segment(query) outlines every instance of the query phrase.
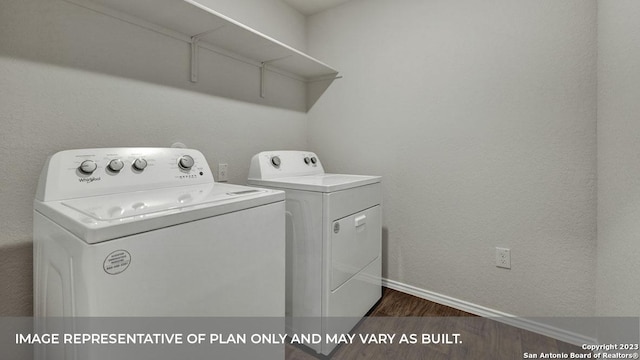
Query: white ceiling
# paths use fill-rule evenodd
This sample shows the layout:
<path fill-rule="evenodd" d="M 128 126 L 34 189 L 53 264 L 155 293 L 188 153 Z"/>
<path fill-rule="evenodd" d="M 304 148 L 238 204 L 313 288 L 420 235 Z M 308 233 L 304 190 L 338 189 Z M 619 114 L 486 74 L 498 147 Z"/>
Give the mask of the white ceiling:
<path fill-rule="evenodd" d="M 336 6 L 348 1 L 350 0 L 282 0 L 303 14 L 308 16 Z"/>

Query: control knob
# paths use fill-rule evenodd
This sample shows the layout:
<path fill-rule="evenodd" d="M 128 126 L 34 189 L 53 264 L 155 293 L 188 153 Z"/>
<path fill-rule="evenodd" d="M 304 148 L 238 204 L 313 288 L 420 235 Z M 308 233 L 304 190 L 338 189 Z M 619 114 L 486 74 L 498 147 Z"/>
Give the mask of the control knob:
<path fill-rule="evenodd" d="M 317 158 L 315 157 L 311 157 L 311 159 L 310 159 L 313 165 L 314 163 L 314 166 L 317 162 Z"/>
<path fill-rule="evenodd" d="M 310 161 L 310 158 L 308 157 L 304 157 L 304 163 L 308 165 L 309 165 Z"/>
<path fill-rule="evenodd" d="M 279 168 L 281 163 L 279 156 L 273 156 L 271 159 L 271 161 L 272 165 L 276 168 Z"/>
<path fill-rule="evenodd" d="M 123 169 L 124 165 L 123 161 L 119 159 L 114 159 L 110 161 L 108 165 L 108 169 L 114 172 L 118 172 Z"/>
<path fill-rule="evenodd" d="M 189 170 L 193 167 L 194 163 L 194 159 L 190 156 L 189 155 L 185 155 L 181 157 L 180 157 L 178 161 L 178 166 L 183 170 Z"/>
<path fill-rule="evenodd" d="M 97 164 L 92 160 L 86 160 L 81 163 L 79 167 L 79 171 L 84 174 L 89 175 L 93 173 L 97 168 Z"/>
<path fill-rule="evenodd" d="M 147 162 L 145 159 L 141 158 L 138 158 L 133 162 L 132 166 L 135 170 L 140 171 L 144 170 L 147 166 Z"/>

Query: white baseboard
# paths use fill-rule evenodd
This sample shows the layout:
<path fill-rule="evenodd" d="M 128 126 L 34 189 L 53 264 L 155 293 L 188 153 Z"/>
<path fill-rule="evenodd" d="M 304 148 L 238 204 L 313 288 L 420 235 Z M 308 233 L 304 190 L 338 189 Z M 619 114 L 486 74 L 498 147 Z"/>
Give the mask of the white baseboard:
<path fill-rule="evenodd" d="M 382 281 L 383 286 L 409 294 L 414 296 L 457 309 L 476 315 L 489 318 L 522 329 L 553 338 L 560 341 L 579 346 L 583 344 L 597 344 L 597 339 L 577 333 L 538 322 L 528 319 L 519 317 L 465 301 L 430 291 L 389 279 L 383 278 Z"/>

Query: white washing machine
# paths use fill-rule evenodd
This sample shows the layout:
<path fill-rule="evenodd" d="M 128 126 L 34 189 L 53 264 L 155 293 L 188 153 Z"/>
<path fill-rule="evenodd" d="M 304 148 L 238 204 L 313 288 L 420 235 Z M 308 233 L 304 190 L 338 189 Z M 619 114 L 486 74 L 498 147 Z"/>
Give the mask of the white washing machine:
<path fill-rule="evenodd" d="M 34 316 L 39 317 L 176 317 L 232 316 L 251 317 L 283 317 L 285 284 L 285 192 L 215 182 L 205 157 L 197 150 L 168 148 L 104 148 L 62 151 L 49 158 L 41 174 L 34 205 Z"/>
<path fill-rule="evenodd" d="M 381 297 L 381 177 L 325 173 L 320 161 L 315 153 L 302 151 L 266 151 L 256 155 L 251 159 L 248 184 L 286 191 L 287 283 L 286 305 L 287 327 L 288 332 L 320 334 L 348 333 L 361 317 L 365 315 Z M 327 355 L 336 347 L 333 343 L 308 344 L 317 352 Z"/>

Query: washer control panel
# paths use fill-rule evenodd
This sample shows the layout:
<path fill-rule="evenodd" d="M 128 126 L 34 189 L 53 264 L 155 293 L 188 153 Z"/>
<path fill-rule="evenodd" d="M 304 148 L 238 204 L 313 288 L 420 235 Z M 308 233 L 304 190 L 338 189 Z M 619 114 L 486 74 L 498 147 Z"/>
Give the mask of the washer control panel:
<path fill-rule="evenodd" d="M 213 183 L 214 179 L 204 155 L 197 150 L 172 148 L 102 148 L 100 149 L 87 149 L 69 150 L 56 153 L 48 159 L 40 178 L 36 199 L 43 201 L 102 195 L 128 191 L 141 191 L 173 186 Z"/>
<path fill-rule="evenodd" d="M 294 176 L 298 176 L 324 174 L 324 170 L 316 153 L 305 151 L 266 151 L 255 155 L 251 161 L 249 175 L 249 179 L 267 179 Z"/>

